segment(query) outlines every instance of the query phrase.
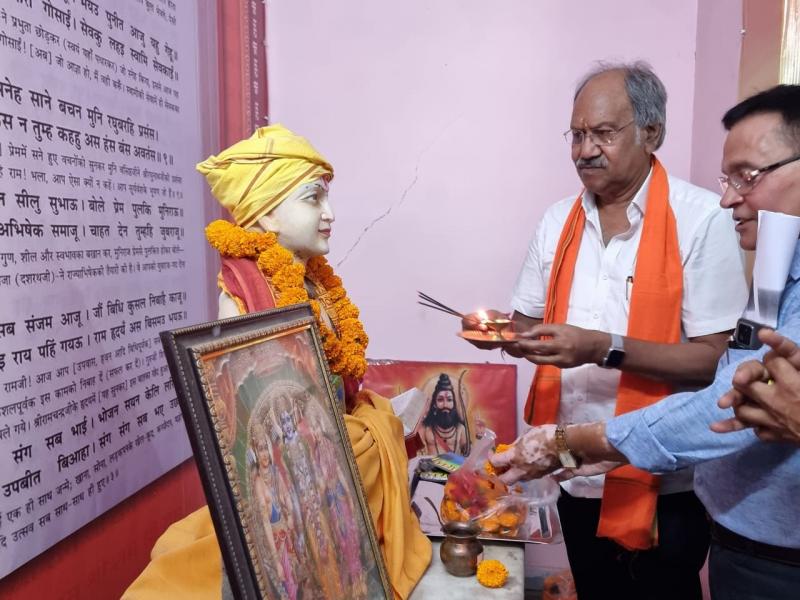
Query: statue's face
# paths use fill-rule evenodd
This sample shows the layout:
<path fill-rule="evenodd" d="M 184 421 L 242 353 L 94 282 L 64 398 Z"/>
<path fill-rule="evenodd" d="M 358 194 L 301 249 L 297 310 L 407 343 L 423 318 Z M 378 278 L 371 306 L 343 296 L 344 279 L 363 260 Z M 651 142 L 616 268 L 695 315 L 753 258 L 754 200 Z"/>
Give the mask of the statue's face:
<path fill-rule="evenodd" d="M 305 260 L 315 256 L 326 255 L 329 251 L 329 240 L 331 233 L 331 226 L 335 218 L 333 211 L 328 201 L 328 186 L 324 178 L 317 181 L 303 185 L 294 190 L 289 197 L 267 215 L 259 219 L 260 227 L 277 234 L 279 243 L 299 258 Z"/>

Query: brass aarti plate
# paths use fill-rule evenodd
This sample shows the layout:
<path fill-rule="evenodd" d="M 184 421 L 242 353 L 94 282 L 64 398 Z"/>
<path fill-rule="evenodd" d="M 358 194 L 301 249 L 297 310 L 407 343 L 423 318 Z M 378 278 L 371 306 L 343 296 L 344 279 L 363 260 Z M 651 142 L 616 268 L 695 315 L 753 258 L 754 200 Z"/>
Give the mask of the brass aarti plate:
<path fill-rule="evenodd" d="M 475 330 L 465 330 L 457 333 L 458 336 L 464 339 L 471 341 L 483 342 L 501 344 L 513 343 L 521 339 L 514 331 L 506 331 L 496 332 L 492 331 L 488 332 L 484 332 Z"/>

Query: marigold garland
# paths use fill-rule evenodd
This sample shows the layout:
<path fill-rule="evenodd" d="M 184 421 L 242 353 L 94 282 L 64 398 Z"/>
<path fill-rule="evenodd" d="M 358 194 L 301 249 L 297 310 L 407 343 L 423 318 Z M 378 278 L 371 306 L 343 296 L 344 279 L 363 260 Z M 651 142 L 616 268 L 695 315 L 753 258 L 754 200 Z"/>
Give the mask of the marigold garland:
<path fill-rule="evenodd" d="M 358 308 L 350 301 L 340 279 L 322 256 L 310 258 L 305 266 L 294 261 L 293 253 L 278 244 L 276 234 L 248 231 L 225 220 L 216 220 L 206 227 L 206 236 L 210 244 L 224 256 L 256 259 L 259 269 L 271 280 L 276 292 L 276 306 L 281 307 L 304 302 L 310 302 L 320 330 L 323 348 L 331 370 L 334 374 L 361 379 L 366 371 L 366 360 L 365 356 L 368 338 L 360 321 Z M 330 329 L 321 318 L 319 301 L 310 298 L 304 284 L 306 278 L 325 291 L 324 295 L 331 308 L 330 316 L 339 335 Z"/>
<path fill-rule="evenodd" d="M 480 584 L 486 587 L 493 588 L 497 588 L 501 587 L 506 583 L 508 576 L 508 571 L 504 564 L 497 560 L 491 559 L 482 561 L 478 564 L 477 571 L 477 579 Z"/>

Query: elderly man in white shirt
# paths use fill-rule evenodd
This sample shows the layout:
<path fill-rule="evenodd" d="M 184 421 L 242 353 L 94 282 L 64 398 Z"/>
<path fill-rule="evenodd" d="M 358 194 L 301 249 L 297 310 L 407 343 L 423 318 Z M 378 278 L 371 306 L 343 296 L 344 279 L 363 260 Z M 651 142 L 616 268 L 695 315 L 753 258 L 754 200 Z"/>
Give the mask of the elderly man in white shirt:
<path fill-rule="evenodd" d="M 503 348 L 538 365 L 524 416 L 529 423 L 577 423 L 603 420 L 653 402 L 676 389 L 710 383 L 729 336 L 746 302 L 747 294 L 740 252 L 731 216 L 719 207 L 719 196 L 668 175 L 654 155 L 665 135 L 666 94 L 663 84 L 645 63 L 601 66 L 584 77 L 576 91 L 570 128 L 565 134 L 584 190 L 549 207 L 534 235 L 512 297 L 514 331 L 523 339 Z M 704 509 L 692 492 L 691 471 L 658 478 L 631 470 L 609 475 L 608 486 L 602 476 L 566 481 L 559 505 L 567 550 L 580 600 L 596 598 L 702 598 L 698 573 L 706 557 L 710 537 Z M 476 343 L 480 348 L 493 348 L 492 344 Z M 463 327 L 475 328 L 469 318 Z"/>

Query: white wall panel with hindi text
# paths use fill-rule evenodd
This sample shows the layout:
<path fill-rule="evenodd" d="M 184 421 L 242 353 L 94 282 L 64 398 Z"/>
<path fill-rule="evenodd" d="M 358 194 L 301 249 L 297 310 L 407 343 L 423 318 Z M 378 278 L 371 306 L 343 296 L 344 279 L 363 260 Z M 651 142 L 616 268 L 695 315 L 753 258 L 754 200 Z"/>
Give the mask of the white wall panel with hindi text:
<path fill-rule="evenodd" d="M 205 319 L 206 298 L 201 180 L 193 165 L 202 159 L 199 126 L 196 3 L 175 0 L 5 0 L 0 8 L 0 578 L 189 457 L 190 449 L 157 333 Z"/>

